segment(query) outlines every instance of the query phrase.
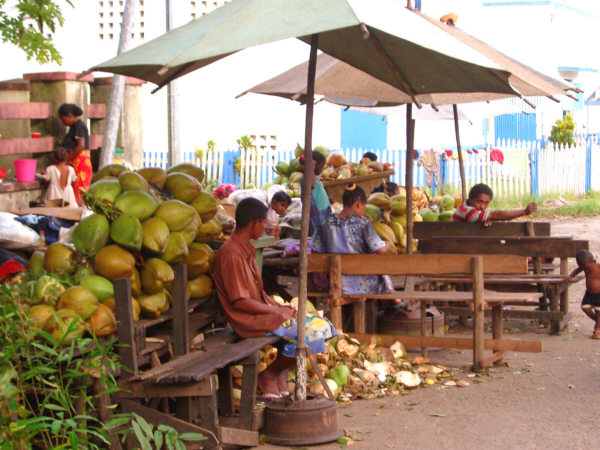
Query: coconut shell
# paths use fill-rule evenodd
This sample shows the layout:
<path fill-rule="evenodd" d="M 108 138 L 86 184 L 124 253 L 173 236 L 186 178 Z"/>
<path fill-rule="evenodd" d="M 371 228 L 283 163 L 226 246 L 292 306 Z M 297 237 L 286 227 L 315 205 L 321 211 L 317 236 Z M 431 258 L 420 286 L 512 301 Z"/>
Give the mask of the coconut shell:
<path fill-rule="evenodd" d="M 208 255 L 209 259 L 209 267 L 208 272 L 212 272 L 212 271 L 214 264 L 216 255 L 214 251 L 208 244 L 204 243 L 195 242 L 191 244 L 190 248 L 198 249 L 203 251 Z"/>
<path fill-rule="evenodd" d="M 222 232 L 222 225 L 215 217 L 207 222 L 202 224 L 199 228 L 196 237 L 196 242 L 205 243 L 218 238 Z"/>
<path fill-rule="evenodd" d="M 95 255 L 100 249 L 106 245 L 109 235 L 109 224 L 108 220 L 104 215 L 98 214 L 91 214 L 83 219 L 78 223 L 73 231 L 72 240 L 75 247 L 82 253 L 86 255 Z"/>
<path fill-rule="evenodd" d="M 150 186 L 147 180 L 143 176 L 136 172 L 132 171 L 125 171 L 120 174 L 118 178 L 123 192 L 127 191 L 136 190 L 149 191 Z"/>
<path fill-rule="evenodd" d="M 131 291 L 133 296 L 139 296 L 141 293 L 141 278 L 137 269 L 133 267 L 132 272 L 130 279 Z"/>
<path fill-rule="evenodd" d="M 202 223 L 200 216 L 196 214 L 190 223 L 180 231 L 183 235 L 185 239 L 186 245 L 190 246 L 192 242 L 193 243 L 196 236 L 198 232 L 198 230 Z"/>
<path fill-rule="evenodd" d="M 108 306 L 101 303 L 98 307 L 93 315 L 87 320 L 87 324 L 91 332 L 98 337 L 107 336 L 115 332 L 116 330 L 116 320 L 114 314 Z"/>
<path fill-rule="evenodd" d="M 124 165 L 118 164 L 110 164 L 102 167 L 98 171 L 92 178 L 92 182 L 94 182 L 108 176 L 109 177 L 118 177 L 120 173 L 128 170 Z"/>
<path fill-rule="evenodd" d="M 130 214 L 136 216 L 140 221 L 144 221 L 153 215 L 159 206 L 159 203 L 155 196 L 142 190 L 131 190 L 122 193 L 115 201 L 115 207 L 123 213 Z"/>
<path fill-rule="evenodd" d="M 47 271 L 59 273 L 71 273 L 76 269 L 75 252 L 71 247 L 64 244 L 56 242 L 49 245 L 46 251 L 44 259 L 44 267 Z"/>
<path fill-rule="evenodd" d="M 163 253 L 167 245 L 170 232 L 166 223 L 161 219 L 157 217 L 153 217 L 146 220 L 142 223 L 143 232 L 142 247 L 146 250 L 152 253 L 157 254 Z"/>
<path fill-rule="evenodd" d="M 203 223 L 208 221 L 216 215 L 217 211 L 217 202 L 215 198 L 210 194 L 206 192 L 200 192 L 194 199 L 190 204 L 198 213 Z"/>
<path fill-rule="evenodd" d="M 122 214 L 110 224 L 110 236 L 113 242 L 127 249 L 135 251 L 140 251 L 142 246 L 143 234 L 143 229 L 139 220 L 136 216 L 129 214 Z"/>
<path fill-rule="evenodd" d="M 168 174 L 175 173 L 184 173 L 196 178 L 198 182 L 202 183 L 204 179 L 204 172 L 201 168 L 189 163 L 182 163 L 169 168 L 167 171 Z"/>
<path fill-rule="evenodd" d="M 169 263 L 184 262 L 187 257 L 189 252 L 188 247 L 186 243 L 184 235 L 180 232 L 170 232 L 169 239 L 165 250 L 160 256 L 160 258 Z"/>
<path fill-rule="evenodd" d="M 96 199 L 103 200 L 107 200 L 113 204 L 116 199 L 122 192 L 121 183 L 116 179 L 103 179 L 93 183 L 88 189 L 87 193 Z"/>
<path fill-rule="evenodd" d="M 57 309 L 71 309 L 74 311 L 85 320 L 92 316 L 96 310 L 99 304 L 98 300 L 94 294 L 87 288 L 82 286 L 73 286 L 61 294 L 57 305 Z"/>
<path fill-rule="evenodd" d="M 174 199 L 163 202 L 155 211 L 154 216 L 163 220 L 167 225 L 170 231 L 179 231 L 186 227 L 194 218 L 197 213 L 194 208 L 179 200 Z"/>
<path fill-rule="evenodd" d="M 133 254 L 117 245 L 109 245 L 100 250 L 96 255 L 94 259 L 94 268 L 96 273 L 110 280 L 113 280 L 117 278 L 127 278 L 131 276 L 135 265 L 135 260 Z"/>
<path fill-rule="evenodd" d="M 148 295 L 142 295 L 137 299 L 141 309 L 141 314 L 146 317 L 153 318 L 158 318 L 162 312 L 165 312 L 170 306 L 168 297 L 166 292 L 164 289 L 154 294 Z"/>
<path fill-rule="evenodd" d="M 201 298 L 209 296 L 212 290 L 213 285 L 210 277 L 206 275 L 202 275 L 199 277 L 188 281 L 188 285 L 190 288 L 190 298 Z"/>
<path fill-rule="evenodd" d="M 39 304 L 41 305 L 35 305 L 30 308 L 28 312 L 28 315 L 31 321 L 29 324 L 29 326 L 40 329 L 43 329 L 52 317 L 54 312 L 54 308 L 49 305 Z"/>
<path fill-rule="evenodd" d="M 142 288 L 145 293 L 152 294 L 158 292 L 164 288 L 169 288 L 174 278 L 174 272 L 170 265 L 166 262 L 158 258 L 152 258 L 147 260 L 141 270 L 141 278 Z"/>
<path fill-rule="evenodd" d="M 189 248 L 189 253 L 185 261 L 187 268 L 187 276 L 189 280 L 196 278 L 208 272 L 211 267 L 208 254 L 202 250 L 193 248 Z"/>
<path fill-rule="evenodd" d="M 136 170 L 140 175 L 145 178 L 149 185 L 154 185 L 160 189 L 163 189 L 166 181 L 167 173 L 164 169 L 157 167 L 147 167 Z"/>
<path fill-rule="evenodd" d="M 110 298 L 114 297 L 114 290 L 113 283 L 109 280 L 101 276 L 97 275 L 91 275 L 85 278 L 78 284 L 90 290 L 100 302 Z"/>
<path fill-rule="evenodd" d="M 202 191 L 202 187 L 199 181 L 189 174 L 176 172 L 168 174 L 164 188 L 164 190 L 175 198 L 184 202 L 185 203 L 189 203 L 193 201 L 198 194 Z"/>

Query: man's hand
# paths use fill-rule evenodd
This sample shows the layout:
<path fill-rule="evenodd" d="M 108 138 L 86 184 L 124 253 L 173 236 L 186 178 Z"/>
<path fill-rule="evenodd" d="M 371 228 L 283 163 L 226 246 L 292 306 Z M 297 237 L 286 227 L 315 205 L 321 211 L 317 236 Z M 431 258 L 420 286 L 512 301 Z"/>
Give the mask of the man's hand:
<path fill-rule="evenodd" d="M 526 206 L 525 211 L 526 214 L 529 215 L 537 211 L 537 203 L 533 202 Z"/>
<path fill-rule="evenodd" d="M 280 318 L 282 323 L 290 319 L 298 317 L 297 316 L 297 311 L 292 307 L 288 305 L 284 305 L 286 306 L 281 306 L 277 308 L 277 314 L 278 314 Z"/>

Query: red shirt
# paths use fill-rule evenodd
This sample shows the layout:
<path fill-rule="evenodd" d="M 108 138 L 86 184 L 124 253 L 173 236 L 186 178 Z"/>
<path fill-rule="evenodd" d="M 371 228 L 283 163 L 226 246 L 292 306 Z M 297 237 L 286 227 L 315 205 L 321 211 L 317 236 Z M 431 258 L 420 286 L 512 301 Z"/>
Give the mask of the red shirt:
<path fill-rule="evenodd" d="M 461 205 L 455 209 L 453 216 L 451 217 L 451 221 L 456 222 L 484 222 L 488 219 L 489 211 L 485 211 L 474 207 L 469 205 L 468 206 L 466 202 Z"/>
<path fill-rule="evenodd" d="M 270 305 L 278 307 L 279 305 L 264 292 L 262 279 L 255 260 L 256 249 L 251 243 L 241 241 L 234 232 L 225 244 L 221 247 L 216 256 L 213 272 L 213 278 L 219 299 L 225 313 L 234 331 L 242 338 L 258 336 L 263 336 L 275 330 L 281 323 L 280 317 L 273 313 L 250 313 L 236 308 L 235 303 L 243 299 L 251 299 Z"/>

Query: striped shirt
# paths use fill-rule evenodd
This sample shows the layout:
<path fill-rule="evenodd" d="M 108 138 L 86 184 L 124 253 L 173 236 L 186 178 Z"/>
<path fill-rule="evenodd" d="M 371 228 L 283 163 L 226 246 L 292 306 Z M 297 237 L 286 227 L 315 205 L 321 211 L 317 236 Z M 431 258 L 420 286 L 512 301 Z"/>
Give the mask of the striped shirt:
<path fill-rule="evenodd" d="M 469 205 L 465 202 L 457 208 L 455 210 L 451 220 L 453 222 L 487 222 L 490 211 L 479 209 Z"/>

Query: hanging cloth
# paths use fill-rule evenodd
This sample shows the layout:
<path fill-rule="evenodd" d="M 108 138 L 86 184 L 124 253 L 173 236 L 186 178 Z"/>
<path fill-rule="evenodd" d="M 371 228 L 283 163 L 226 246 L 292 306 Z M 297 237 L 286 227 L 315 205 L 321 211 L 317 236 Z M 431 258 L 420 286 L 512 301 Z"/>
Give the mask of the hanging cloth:
<path fill-rule="evenodd" d="M 432 187 L 432 179 L 435 175 L 435 185 L 440 187 L 440 160 L 439 153 L 432 149 L 433 150 L 426 150 L 421 152 L 420 163 L 424 168 L 426 173 L 426 182 L 428 187 Z"/>

